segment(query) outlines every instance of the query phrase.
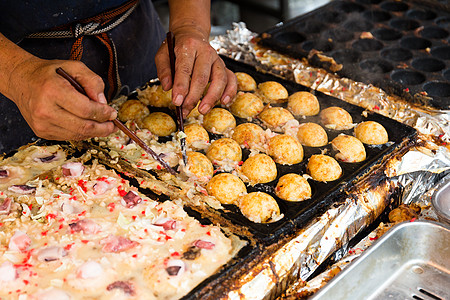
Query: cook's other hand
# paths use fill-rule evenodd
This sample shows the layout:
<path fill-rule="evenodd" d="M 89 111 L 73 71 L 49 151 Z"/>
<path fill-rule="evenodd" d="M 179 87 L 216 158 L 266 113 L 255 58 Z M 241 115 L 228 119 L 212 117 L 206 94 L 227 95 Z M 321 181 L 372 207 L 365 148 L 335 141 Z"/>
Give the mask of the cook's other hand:
<path fill-rule="evenodd" d="M 13 43 L 0 34 L 0 92 L 16 103 L 24 118 L 37 136 L 52 140 L 79 140 L 99 136 L 106 136 L 117 130 L 111 120 L 117 117 L 117 112 L 109 106 L 103 93 L 104 84 L 101 78 L 79 61 L 47 60 L 41 59 L 30 54 Z M 55 72 L 58 67 L 62 68 L 79 82 L 85 90 L 89 98 L 81 94 L 65 79 Z"/>
<path fill-rule="evenodd" d="M 173 103 L 178 106 L 183 104 L 183 115 L 186 116 L 195 106 L 203 94 L 209 82 L 209 87 L 198 108 L 200 113 L 205 114 L 220 100 L 224 104 L 228 104 L 235 95 L 237 88 L 237 79 L 233 72 L 227 69 L 224 63 L 215 50 L 209 45 L 210 21 L 210 1 L 202 0 L 169 0 L 170 12 L 170 19 L 169 30 L 175 35 L 175 54 L 176 58 L 174 83 L 172 82 L 169 56 L 166 40 L 161 46 L 155 58 L 159 79 L 164 90 L 172 89 Z"/>

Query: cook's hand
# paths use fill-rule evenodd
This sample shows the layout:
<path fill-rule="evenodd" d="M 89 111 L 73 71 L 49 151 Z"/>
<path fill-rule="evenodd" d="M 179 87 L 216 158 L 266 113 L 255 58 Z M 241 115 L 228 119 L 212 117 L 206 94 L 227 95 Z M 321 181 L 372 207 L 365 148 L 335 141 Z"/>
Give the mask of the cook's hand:
<path fill-rule="evenodd" d="M 18 65 L 11 74 L 9 86 L 10 97 L 16 104 L 27 122 L 37 136 L 52 140 L 80 140 L 100 136 L 106 136 L 117 130 L 111 120 L 117 117 L 117 112 L 109 106 L 103 93 L 104 84 L 101 78 L 89 69 L 82 63 L 77 61 L 45 60 L 34 57 Z M 89 98 L 80 93 L 65 79 L 55 72 L 58 67 L 62 68 L 83 86 Z"/>
<path fill-rule="evenodd" d="M 173 32 L 175 37 L 175 54 L 176 58 L 175 75 L 174 84 L 171 78 L 170 60 L 168 52 L 167 41 L 163 42 L 155 58 L 159 79 L 164 90 L 168 90 L 172 88 L 173 103 L 178 106 L 183 104 L 183 115 L 186 116 L 195 106 L 203 94 L 209 81 L 210 83 L 206 94 L 203 98 L 198 109 L 200 113 L 205 114 L 220 100 L 224 104 L 228 104 L 235 95 L 237 88 L 237 79 L 233 72 L 227 69 L 224 63 L 217 53 L 209 44 L 208 38 L 194 28 L 184 27 Z"/>

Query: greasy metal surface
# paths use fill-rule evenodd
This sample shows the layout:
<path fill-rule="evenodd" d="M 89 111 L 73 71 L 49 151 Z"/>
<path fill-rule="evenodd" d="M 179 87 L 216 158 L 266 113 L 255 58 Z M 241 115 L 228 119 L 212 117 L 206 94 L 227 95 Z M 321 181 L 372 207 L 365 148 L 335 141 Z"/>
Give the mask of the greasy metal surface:
<path fill-rule="evenodd" d="M 434 195 L 433 196 L 432 201 L 432 205 L 440 221 L 447 224 L 448 225 L 450 225 L 450 178 L 447 182 L 440 187 L 438 192 Z"/>
<path fill-rule="evenodd" d="M 439 223 L 424 221 L 402 223 L 394 227 L 356 260 L 315 295 L 314 300 L 335 299 L 450 299 L 450 294 L 449 286 L 450 280 L 450 227 Z"/>
<path fill-rule="evenodd" d="M 306 174 L 306 164 L 310 156 L 314 154 L 320 154 L 322 150 L 326 149 L 329 155 L 334 155 L 330 145 L 314 148 L 304 146 L 304 158 L 301 163 L 290 166 L 281 165 L 277 164 L 278 175 L 276 180 L 267 184 L 261 184 L 247 187 L 248 191 L 261 191 L 271 194 L 277 201 L 285 218 L 273 223 L 263 224 L 253 223 L 243 216 L 236 207 L 226 205 L 227 211 L 223 214 L 237 223 L 249 228 L 254 233 L 256 237 L 265 242 L 272 242 L 279 239 L 285 234 L 290 234 L 295 227 L 303 226 L 314 217 L 325 211 L 330 205 L 345 198 L 343 191 L 348 184 L 367 172 L 384 157 L 393 151 L 405 139 L 412 138 L 416 133 L 415 129 L 375 113 L 368 113 L 366 117 L 362 116 L 364 109 L 335 98 L 331 97 L 319 92 L 315 92 L 322 109 L 331 106 L 338 106 L 344 108 L 352 115 L 354 124 L 367 120 L 377 121 L 385 127 L 388 133 L 390 143 L 379 146 L 371 146 L 365 145 L 367 156 L 366 160 L 360 163 L 349 163 L 339 162 L 344 174 L 338 180 L 326 183 L 309 180 L 313 193 L 311 199 L 297 203 L 285 201 L 276 196 L 274 190 L 277 180 L 283 175 L 289 173 Z M 253 76 L 257 83 L 271 80 L 280 82 L 288 90 L 289 94 L 299 91 L 307 91 L 307 88 L 293 82 L 280 79 L 274 76 L 257 72 L 253 67 L 231 60 L 224 58 L 228 68 L 235 72 L 245 72 Z M 353 129 L 341 131 L 326 129 L 329 141 L 342 133 L 353 135 Z M 297 119 L 300 123 L 309 122 L 319 123 L 318 116 Z M 248 120 L 236 118 L 238 124 Z"/>
<path fill-rule="evenodd" d="M 334 58 L 336 62 L 344 66 L 337 74 L 365 83 L 371 83 L 389 92 L 402 96 L 415 103 L 426 103 L 436 108 L 443 109 L 450 109 L 450 48 L 448 44 L 450 35 L 450 7 L 429 1 L 425 4 L 418 1 L 346 0 L 342 1 L 334 1 L 311 12 L 288 21 L 268 30 L 260 36 L 262 44 L 295 57 L 307 57 L 312 49 L 320 51 L 325 55 Z M 312 55 L 309 62 L 332 71 L 328 62 L 319 59 Z"/>

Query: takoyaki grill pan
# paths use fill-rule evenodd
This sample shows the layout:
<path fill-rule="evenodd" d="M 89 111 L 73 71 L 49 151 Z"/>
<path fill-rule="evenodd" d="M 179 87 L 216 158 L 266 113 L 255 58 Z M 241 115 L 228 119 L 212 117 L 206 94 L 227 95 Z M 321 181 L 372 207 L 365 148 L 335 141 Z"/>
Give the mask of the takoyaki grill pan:
<path fill-rule="evenodd" d="M 296 58 L 307 57 L 312 49 L 323 52 L 326 56 L 333 57 L 335 61 L 344 67 L 337 73 L 341 76 L 380 87 L 389 93 L 398 95 L 413 103 L 425 104 L 440 109 L 450 109 L 450 3 L 434 1 L 357 0 L 340 0 L 331 2 L 309 13 L 302 15 L 270 29 L 260 35 L 261 44 Z M 310 55 L 310 64 L 330 70 L 328 62 L 320 61 L 316 56 Z"/>
<path fill-rule="evenodd" d="M 387 155 L 394 151 L 405 139 L 412 139 L 416 134 L 416 130 L 391 119 L 375 113 L 369 113 L 366 117 L 362 116 L 364 109 L 335 98 L 331 97 L 319 92 L 314 92 L 320 103 L 321 109 L 332 106 L 338 106 L 348 111 L 352 116 L 354 123 L 370 120 L 375 121 L 383 125 L 388 133 L 390 142 L 384 145 L 372 146 L 365 145 L 367 157 L 365 161 L 358 163 L 347 163 L 339 162 L 344 173 L 338 180 L 325 183 L 309 179 L 312 191 L 311 199 L 300 202 L 289 202 L 276 197 L 274 190 L 279 178 L 288 173 L 306 174 L 306 165 L 309 158 L 314 154 L 320 154 L 325 148 L 330 156 L 334 154 L 330 145 L 316 148 L 303 146 L 304 158 L 301 163 L 293 165 L 277 165 L 278 176 L 274 181 L 266 184 L 258 184 L 254 186 L 247 185 L 248 192 L 260 191 L 268 193 L 276 199 L 284 216 L 281 220 L 273 223 L 263 224 L 252 222 L 242 215 L 237 207 L 233 205 L 224 205 L 223 216 L 233 221 L 234 224 L 239 224 L 249 229 L 257 239 L 265 243 L 270 243 L 280 239 L 294 229 L 304 225 L 313 218 L 328 209 L 330 205 L 345 198 L 344 190 L 355 180 L 367 172 Z M 252 67 L 223 57 L 228 68 L 234 72 L 244 72 L 250 75 L 259 83 L 267 81 L 276 81 L 282 84 L 288 91 L 290 95 L 298 91 L 310 91 L 305 87 L 290 81 L 283 80 L 271 75 L 258 72 Z M 354 130 L 345 130 L 341 131 L 326 129 L 329 142 L 341 133 L 352 135 Z M 317 115 L 312 117 L 297 118 L 300 123 L 309 122 L 320 123 Z M 248 158 L 249 150 L 243 150 L 243 160 Z M 237 124 L 249 122 L 245 119 L 236 118 Z M 211 135 L 210 139 L 219 139 L 221 135 Z M 286 107 L 288 103 L 275 105 Z"/>

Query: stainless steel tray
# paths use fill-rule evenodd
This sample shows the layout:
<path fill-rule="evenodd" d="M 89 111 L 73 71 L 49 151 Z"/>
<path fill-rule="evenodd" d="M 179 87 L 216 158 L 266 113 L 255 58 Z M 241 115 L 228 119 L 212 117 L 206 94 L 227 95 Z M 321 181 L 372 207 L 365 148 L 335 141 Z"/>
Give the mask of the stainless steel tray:
<path fill-rule="evenodd" d="M 347 268 L 331 281 L 313 297 L 314 300 L 333 299 L 428 299 L 432 300 L 443 299 L 450 299 L 450 227 L 439 223 L 426 221 L 400 223 L 394 227 L 356 260 L 350 264 Z"/>

